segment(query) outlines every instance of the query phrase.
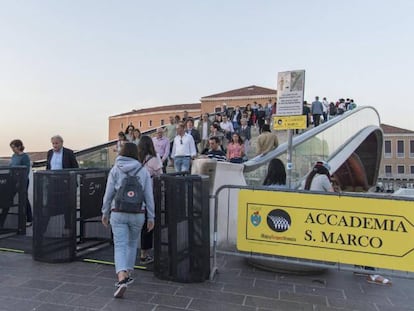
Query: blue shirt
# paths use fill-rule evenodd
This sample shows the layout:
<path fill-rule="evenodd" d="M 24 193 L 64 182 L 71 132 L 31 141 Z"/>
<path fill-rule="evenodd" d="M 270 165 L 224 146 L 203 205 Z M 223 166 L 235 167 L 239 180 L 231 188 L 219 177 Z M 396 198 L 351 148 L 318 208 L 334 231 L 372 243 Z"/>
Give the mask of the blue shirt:
<path fill-rule="evenodd" d="M 18 154 L 14 153 L 11 158 L 10 165 L 11 167 L 16 166 L 26 166 L 27 168 L 27 176 L 29 176 L 30 170 L 30 159 L 28 155 L 26 153 Z"/>

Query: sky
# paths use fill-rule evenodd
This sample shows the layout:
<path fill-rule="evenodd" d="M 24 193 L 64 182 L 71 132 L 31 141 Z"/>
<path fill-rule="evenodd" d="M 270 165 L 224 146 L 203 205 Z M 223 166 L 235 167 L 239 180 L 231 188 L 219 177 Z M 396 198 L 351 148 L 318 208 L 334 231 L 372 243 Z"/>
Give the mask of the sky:
<path fill-rule="evenodd" d="M 50 137 L 56 134 L 63 135 L 65 147 L 77 150 L 106 142 L 108 138 L 108 120 L 110 116 L 138 109 L 166 105 L 196 103 L 202 97 L 251 85 L 255 85 L 276 89 L 277 72 L 302 69 L 306 70 L 305 85 L 305 99 L 311 101 L 317 95 L 334 102 L 339 98 L 353 98 L 357 105 L 371 105 L 378 110 L 382 122 L 414 131 L 412 97 L 414 65 L 414 0 L 377 1 L 369 0 L 350 0 L 346 1 L 318 0 L 281 1 L 277 0 L 207 0 L 144 1 L 74 0 L 0 0 L 0 156 L 10 155 L 9 141 L 17 138 L 22 139 L 27 151 L 44 151 L 51 148 Z"/>

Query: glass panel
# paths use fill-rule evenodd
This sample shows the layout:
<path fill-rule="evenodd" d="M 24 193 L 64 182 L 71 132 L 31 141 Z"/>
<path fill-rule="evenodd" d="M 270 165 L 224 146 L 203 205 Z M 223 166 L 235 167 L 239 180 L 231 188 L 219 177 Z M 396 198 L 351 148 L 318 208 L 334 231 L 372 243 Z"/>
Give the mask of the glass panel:
<path fill-rule="evenodd" d="M 292 147 L 293 147 L 292 156 L 292 185 L 298 184 L 301 180 L 311 169 L 317 160 L 324 160 L 328 159 L 343 146 L 347 144 L 349 140 L 362 130 L 371 125 L 380 127 L 379 117 L 375 109 L 368 107 L 363 107 L 357 111 L 349 112 L 342 116 L 334 118 L 327 123 L 326 127 L 323 131 L 309 137 L 303 142 L 303 138 L 307 133 L 294 137 Z M 246 181 L 248 185 L 261 185 L 266 174 L 266 167 L 269 160 L 262 163 L 258 160 L 252 159 L 258 163 L 251 166 L 260 165 L 258 168 L 245 174 Z M 280 158 L 286 164 L 287 148 L 280 153 L 274 156 Z M 252 149 L 256 148 L 253 144 Z"/>
<path fill-rule="evenodd" d="M 390 165 L 386 165 L 385 168 L 385 176 L 388 177 L 392 177 L 392 166 Z"/>
<path fill-rule="evenodd" d="M 384 143 L 384 157 L 387 158 L 391 158 L 392 156 L 392 151 L 391 142 L 390 140 L 386 140 Z"/>
<path fill-rule="evenodd" d="M 108 147 L 104 147 L 101 149 L 95 150 L 82 155 L 77 155 L 77 159 L 80 167 L 83 168 L 109 168 L 113 166 L 115 159 L 118 154 L 116 149 L 116 145 Z"/>
<path fill-rule="evenodd" d="M 398 140 L 397 143 L 397 157 L 402 158 L 404 157 L 404 141 L 402 140 Z"/>

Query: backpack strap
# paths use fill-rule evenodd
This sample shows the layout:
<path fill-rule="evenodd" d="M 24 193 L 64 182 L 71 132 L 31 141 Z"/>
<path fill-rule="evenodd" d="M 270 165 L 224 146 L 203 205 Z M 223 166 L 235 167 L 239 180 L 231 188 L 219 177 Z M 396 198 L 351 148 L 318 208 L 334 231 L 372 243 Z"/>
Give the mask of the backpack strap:
<path fill-rule="evenodd" d="M 144 166 L 143 163 L 140 168 L 135 172 L 135 175 L 137 175 Z"/>
<path fill-rule="evenodd" d="M 147 162 L 153 158 L 153 156 L 151 156 L 147 158 L 142 164 L 143 167 Z"/>
<path fill-rule="evenodd" d="M 137 175 L 144 166 L 143 163 L 140 168 L 133 174 L 136 175 Z M 133 176 L 131 175 L 127 172 L 125 172 L 127 176 Z"/>

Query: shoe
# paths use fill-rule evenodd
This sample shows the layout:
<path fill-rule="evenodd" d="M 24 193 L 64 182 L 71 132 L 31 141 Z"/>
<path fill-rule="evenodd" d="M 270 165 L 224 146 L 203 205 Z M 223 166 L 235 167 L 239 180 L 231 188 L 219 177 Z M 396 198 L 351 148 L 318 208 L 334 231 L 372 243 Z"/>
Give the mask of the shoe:
<path fill-rule="evenodd" d="M 140 263 L 143 264 L 148 264 L 153 262 L 154 260 L 154 258 L 152 256 L 148 255 L 144 257 L 141 257 L 140 259 Z"/>
<path fill-rule="evenodd" d="M 114 284 L 116 286 L 114 287 L 118 287 L 123 283 L 125 282 L 123 281 L 127 282 L 125 284 L 129 285 L 128 286 L 132 284 L 134 281 L 135 280 L 131 277 L 127 277 L 125 280 L 121 281 L 119 281 Z"/>
<path fill-rule="evenodd" d="M 32 226 L 32 222 L 26 222 L 26 227 L 31 227 Z"/>
<path fill-rule="evenodd" d="M 127 289 L 127 285 L 126 282 L 121 284 L 120 284 L 114 293 L 114 297 L 117 298 L 122 298 L 124 294 Z M 124 281 L 126 280 L 121 281 L 120 283 Z"/>
<path fill-rule="evenodd" d="M 381 285 L 386 285 L 391 286 L 392 284 L 392 282 L 388 279 L 380 275 L 376 274 L 372 275 L 369 275 L 367 278 L 367 282 L 370 283 Z"/>

